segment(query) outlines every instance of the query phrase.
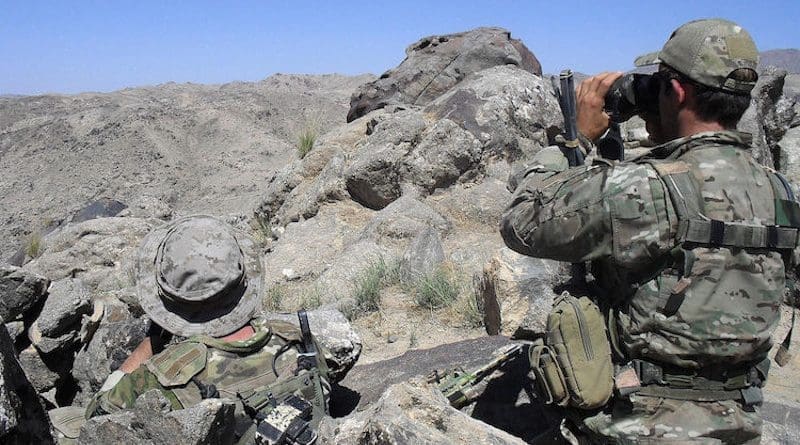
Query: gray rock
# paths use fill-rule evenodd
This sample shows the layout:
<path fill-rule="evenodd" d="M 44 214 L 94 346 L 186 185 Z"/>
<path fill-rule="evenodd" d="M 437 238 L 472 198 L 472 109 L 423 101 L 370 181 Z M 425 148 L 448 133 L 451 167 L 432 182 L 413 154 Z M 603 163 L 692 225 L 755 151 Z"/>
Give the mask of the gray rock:
<path fill-rule="evenodd" d="M 497 157 L 511 160 L 528 158 L 549 144 L 549 133 L 558 132 L 563 125 L 563 119 L 550 82 L 517 67 L 505 65 L 489 68 L 471 75 L 454 88 L 425 107 L 424 111 L 438 119 L 449 119 L 470 133 L 482 143 L 482 159 Z"/>
<path fill-rule="evenodd" d="M 48 291 L 49 295 L 39 316 L 36 321 L 38 328 L 43 336 L 50 337 L 55 337 L 63 334 L 69 330 L 74 330 L 80 327 L 80 321 L 83 315 L 91 312 L 92 308 L 89 292 L 82 280 L 68 278 L 53 282 Z"/>
<path fill-rule="evenodd" d="M 331 379 L 335 382 L 342 380 L 356 363 L 361 353 L 362 343 L 360 338 L 343 314 L 338 310 L 328 307 L 308 311 L 309 327 L 316 338 L 327 350 L 330 354 L 325 358 L 330 370 Z M 269 319 L 277 319 L 300 325 L 296 314 L 280 314 L 270 313 L 265 315 Z"/>
<path fill-rule="evenodd" d="M 184 410 L 171 411 L 170 403 L 159 390 L 152 390 L 143 394 L 137 399 L 133 409 L 121 411 L 110 415 L 94 417 L 82 426 L 78 443 L 89 445 L 117 443 L 202 445 L 234 443 L 234 406 L 231 401 L 218 399 L 206 399 L 199 404 Z"/>
<path fill-rule="evenodd" d="M 349 198 L 346 188 L 344 179 L 345 155 L 338 150 L 312 182 L 307 182 L 296 187 L 290 192 L 285 202 L 277 212 L 273 221 L 279 224 L 284 224 L 314 217 L 318 212 L 321 205 L 343 200 Z"/>
<path fill-rule="evenodd" d="M 374 110 L 390 105 L 425 105 L 450 89 L 470 74 L 497 65 L 513 64 L 534 74 L 541 75 L 541 66 L 535 56 L 518 40 L 512 39 L 509 32 L 500 28 L 480 28 L 467 32 L 438 36 L 426 37 L 411 45 L 406 50 L 406 59 L 397 67 L 384 73 L 380 78 L 360 87 L 352 96 L 347 121 L 350 122 Z"/>
<path fill-rule="evenodd" d="M 68 224 L 45 237 L 46 247 L 42 255 L 25 265 L 24 270 L 43 275 L 53 280 L 57 280 L 68 277 L 79 278 L 84 282 L 92 294 L 99 292 L 114 292 L 133 285 L 133 257 L 142 238 L 156 226 L 163 224 L 163 220 L 113 217 L 93 219 L 76 224 Z"/>
<path fill-rule="evenodd" d="M 377 213 L 371 221 L 363 228 L 362 237 L 383 241 L 412 239 L 429 227 L 434 227 L 438 232 L 446 234 L 453 228 L 449 220 L 426 204 L 408 194 L 395 201 Z"/>
<path fill-rule="evenodd" d="M 90 203 L 73 214 L 70 222 L 77 223 L 97 218 L 114 217 L 127 208 L 127 205 L 119 201 L 108 198 L 103 198 Z"/>
<path fill-rule="evenodd" d="M 401 269 L 403 276 L 411 280 L 415 280 L 435 270 L 445 259 L 444 251 L 438 231 L 430 227 L 421 232 L 411 243 L 403 256 L 401 264 Z"/>
<path fill-rule="evenodd" d="M 37 393 L 44 393 L 55 387 L 57 381 L 63 373 L 69 373 L 68 363 L 59 363 L 50 359 L 46 364 L 35 347 L 31 346 L 21 351 L 18 358 L 21 366 L 30 382 L 33 386 Z"/>
<path fill-rule="evenodd" d="M 79 351 L 74 360 L 73 375 L 82 390 L 75 404 L 84 404 L 100 387 L 110 373 L 117 369 L 145 337 L 148 321 L 144 318 L 139 318 L 132 314 L 125 304 L 117 300 L 110 298 L 104 301 L 104 314 L 99 326 L 87 345 Z"/>
<path fill-rule="evenodd" d="M 790 181 L 797 186 L 800 182 L 800 125 L 789 129 L 784 136 L 779 142 L 778 145 L 784 157 L 783 167 L 782 171 Z"/>
<path fill-rule="evenodd" d="M 378 401 L 367 409 L 340 420 L 325 418 L 320 426 L 319 444 L 383 444 L 437 444 L 448 445 L 456 443 L 505 444 L 525 444 L 523 440 L 471 417 L 450 406 L 448 401 L 437 388 L 418 381 L 397 384 L 388 388 Z"/>
<path fill-rule="evenodd" d="M 450 219 L 458 221 L 467 221 L 479 227 L 483 226 L 490 230 L 495 228 L 511 198 L 511 194 L 506 188 L 506 176 L 502 179 L 488 178 L 477 184 L 459 184 L 451 187 L 446 195 L 427 197 L 425 202 Z M 507 164 L 504 162 L 496 162 L 495 165 Z"/>
<path fill-rule="evenodd" d="M 333 262 L 319 277 L 317 281 L 317 287 L 325 291 L 321 303 L 330 303 L 338 301 L 342 298 L 353 294 L 356 284 L 361 274 L 376 262 L 390 258 L 390 250 L 368 239 L 362 239 L 344 247 L 337 255 Z"/>
<path fill-rule="evenodd" d="M 404 160 L 414 145 L 418 143 L 426 125 L 422 113 L 415 111 L 404 111 L 392 115 L 376 125 L 366 144 L 360 148 L 357 156 L 344 173 L 347 191 L 354 200 L 372 209 L 381 209 L 402 195 L 401 183 L 404 179 Z"/>
<path fill-rule="evenodd" d="M 39 302 L 45 295 L 50 282 L 47 278 L 38 274 L 24 270 L 20 268 L 6 264 L 0 264 L 0 319 L 11 321 L 19 316 L 24 314 Z"/>
<path fill-rule="evenodd" d="M 13 342 L 16 342 L 19 337 L 25 334 L 25 326 L 23 321 L 14 321 L 5 323 L 5 327 L 9 334 Z"/>
<path fill-rule="evenodd" d="M 780 168 L 780 154 L 777 149 L 777 143 L 783 135 L 794 117 L 794 109 L 786 103 L 779 107 L 787 71 L 773 67 L 768 67 L 761 72 L 757 83 L 751 94 L 752 99 L 749 107 L 738 124 L 738 129 L 753 134 L 753 153 L 755 159 L 763 165 Z"/>
<path fill-rule="evenodd" d="M 483 296 L 497 299 L 493 301 L 484 301 L 485 311 L 494 310 L 495 314 L 486 314 L 487 318 L 500 320 L 499 332 L 522 339 L 533 339 L 541 336 L 546 330 L 546 320 L 556 295 L 551 288 L 563 279 L 561 264 L 557 262 L 524 256 L 504 247 L 498 251 L 484 269 L 484 279 L 493 283 L 494 292 Z M 496 329 L 497 327 L 487 325 L 487 329 Z"/>
<path fill-rule="evenodd" d="M 140 195 L 131 200 L 128 207 L 120 212 L 117 216 L 140 218 L 154 218 L 162 220 L 169 220 L 174 216 L 174 211 L 170 205 L 163 200 L 156 197 L 145 195 Z"/>
<path fill-rule="evenodd" d="M 445 188 L 457 182 L 465 173 L 476 170 L 481 159 L 482 145 L 478 139 L 449 119 L 441 119 L 426 130 L 419 144 L 415 146 L 404 161 L 408 170 L 408 180 L 429 193 L 439 188 Z"/>
<path fill-rule="evenodd" d="M 0 326 L 0 442 L 7 444 L 53 444 L 52 431 L 47 414 L 34 388 L 28 380 L 16 357 L 13 344 L 4 326 Z"/>
<path fill-rule="evenodd" d="M 284 203 L 288 196 L 304 179 L 300 172 L 301 160 L 295 160 L 271 175 L 267 182 L 267 190 L 261 202 L 255 212 L 256 217 L 269 226 L 272 222 L 273 218 Z"/>

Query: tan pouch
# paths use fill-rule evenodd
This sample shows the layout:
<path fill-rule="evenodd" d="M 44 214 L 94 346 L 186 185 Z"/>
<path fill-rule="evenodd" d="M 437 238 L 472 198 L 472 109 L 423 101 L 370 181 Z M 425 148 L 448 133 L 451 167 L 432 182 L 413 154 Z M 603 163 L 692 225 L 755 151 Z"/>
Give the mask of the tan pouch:
<path fill-rule="evenodd" d="M 586 297 L 577 298 L 565 293 L 555 301 L 553 310 L 548 317 L 546 343 L 553 355 L 563 377 L 569 401 L 560 404 L 583 409 L 593 409 L 604 405 L 613 393 L 613 370 L 610 346 L 606 330 L 605 320 L 596 304 Z"/>

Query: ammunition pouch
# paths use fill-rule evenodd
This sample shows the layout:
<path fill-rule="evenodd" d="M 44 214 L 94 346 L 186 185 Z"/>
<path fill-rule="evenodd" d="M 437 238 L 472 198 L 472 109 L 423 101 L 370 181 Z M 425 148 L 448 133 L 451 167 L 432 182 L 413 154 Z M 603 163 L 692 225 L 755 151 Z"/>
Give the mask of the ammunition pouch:
<path fill-rule="evenodd" d="M 699 401 L 703 402 L 727 400 L 738 400 L 749 406 L 760 405 L 763 401 L 763 395 L 761 389 L 766 379 L 769 366 L 769 359 L 765 359 L 755 365 L 714 369 L 692 370 L 668 366 L 663 366 L 642 360 L 632 360 L 630 364 L 639 378 L 641 388 L 635 392 L 641 395 L 673 399 Z"/>
<path fill-rule="evenodd" d="M 548 317 L 546 341 L 532 346 L 529 352 L 529 360 L 536 379 L 537 391 L 544 402 L 584 409 L 593 409 L 604 405 L 612 395 L 613 387 L 613 371 L 610 346 L 607 337 L 604 318 L 596 305 L 587 297 L 576 298 L 565 293 L 556 300 L 554 307 Z"/>

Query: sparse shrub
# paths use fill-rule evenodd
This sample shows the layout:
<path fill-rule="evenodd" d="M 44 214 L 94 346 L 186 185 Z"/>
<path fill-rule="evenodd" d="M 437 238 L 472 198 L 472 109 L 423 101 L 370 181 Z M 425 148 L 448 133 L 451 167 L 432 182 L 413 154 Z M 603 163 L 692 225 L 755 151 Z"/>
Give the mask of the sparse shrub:
<path fill-rule="evenodd" d="M 460 296 L 457 303 L 453 306 L 465 327 L 474 328 L 480 327 L 484 325 L 483 316 L 482 299 L 477 295 L 473 293 L 465 293 Z"/>
<path fill-rule="evenodd" d="M 305 157 L 314 147 L 314 145 L 318 136 L 318 132 L 315 125 L 306 124 L 303 129 L 299 132 L 298 137 L 297 148 L 298 154 L 301 159 Z"/>
<path fill-rule="evenodd" d="M 416 286 L 415 299 L 418 305 L 433 310 L 449 306 L 456 301 L 460 292 L 460 287 L 457 282 L 455 275 L 449 268 L 443 267 L 439 267 L 431 273 L 423 276 L 419 279 Z"/>
<path fill-rule="evenodd" d="M 264 300 L 265 308 L 270 311 L 274 312 L 278 312 L 282 310 L 284 300 L 285 300 L 287 295 L 287 291 L 285 285 L 277 284 L 272 286 L 267 290 L 265 299 Z"/>
<path fill-rule="evenodd" d="M 33 232 L 28 238 L 26 247 L 25 251 L 27 256 L 32 259 L 38 257 L 42 254 L 43 250 L 42 236 L 37 232 Z"/>
<path fill-rule="evenodd" d="M 380 259 L 369 265 L 359 276 L 356 283 L 353 297 L 355 301 L 354 314 L 355 315 L 377 311 L 380 305 L 380 293 L 384 286 L 386 279 L 387 266 L 382 257 Z"/>
<path fill-rule="evenodd" d="M 262 243 L 266 243 L 273 238 L 273 234 L 272 229 L 268 221 L 256 214 L 251 220 L 249 224 L 253 235 L 256 240 Z"/>
<path fill-rule="evenodd" d="M 412 349 L 416 348 L 418 345 L 418 339 L 417 337 L 416 330 L 412 330 L 409 337 L 409 348 Z"/>
<path fill-rule="evenodd" d="M 309 310 L 315 309 L 321 306 L 322 302 L 322 292 L 316 287 L 312 288 L 303 293 L 300 302 L 302 308 Z"/>

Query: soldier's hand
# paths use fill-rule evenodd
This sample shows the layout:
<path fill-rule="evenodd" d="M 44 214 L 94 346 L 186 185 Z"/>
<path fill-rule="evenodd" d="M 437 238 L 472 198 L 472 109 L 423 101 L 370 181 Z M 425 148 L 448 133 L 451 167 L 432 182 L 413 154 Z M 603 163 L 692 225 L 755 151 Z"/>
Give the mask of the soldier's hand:
<path fill-rule="evenodd" d="M 576 91 L 577 113 L 577 128 L 579 132 L 592 141 L 596 141 L 608 128 L 610 124 L 610 116 L 604 111 L 605 99 L 605 95 L 616 80 L 624 74 L 620 72 L 605 72 L 589 78 L 580 83 Z"/>

